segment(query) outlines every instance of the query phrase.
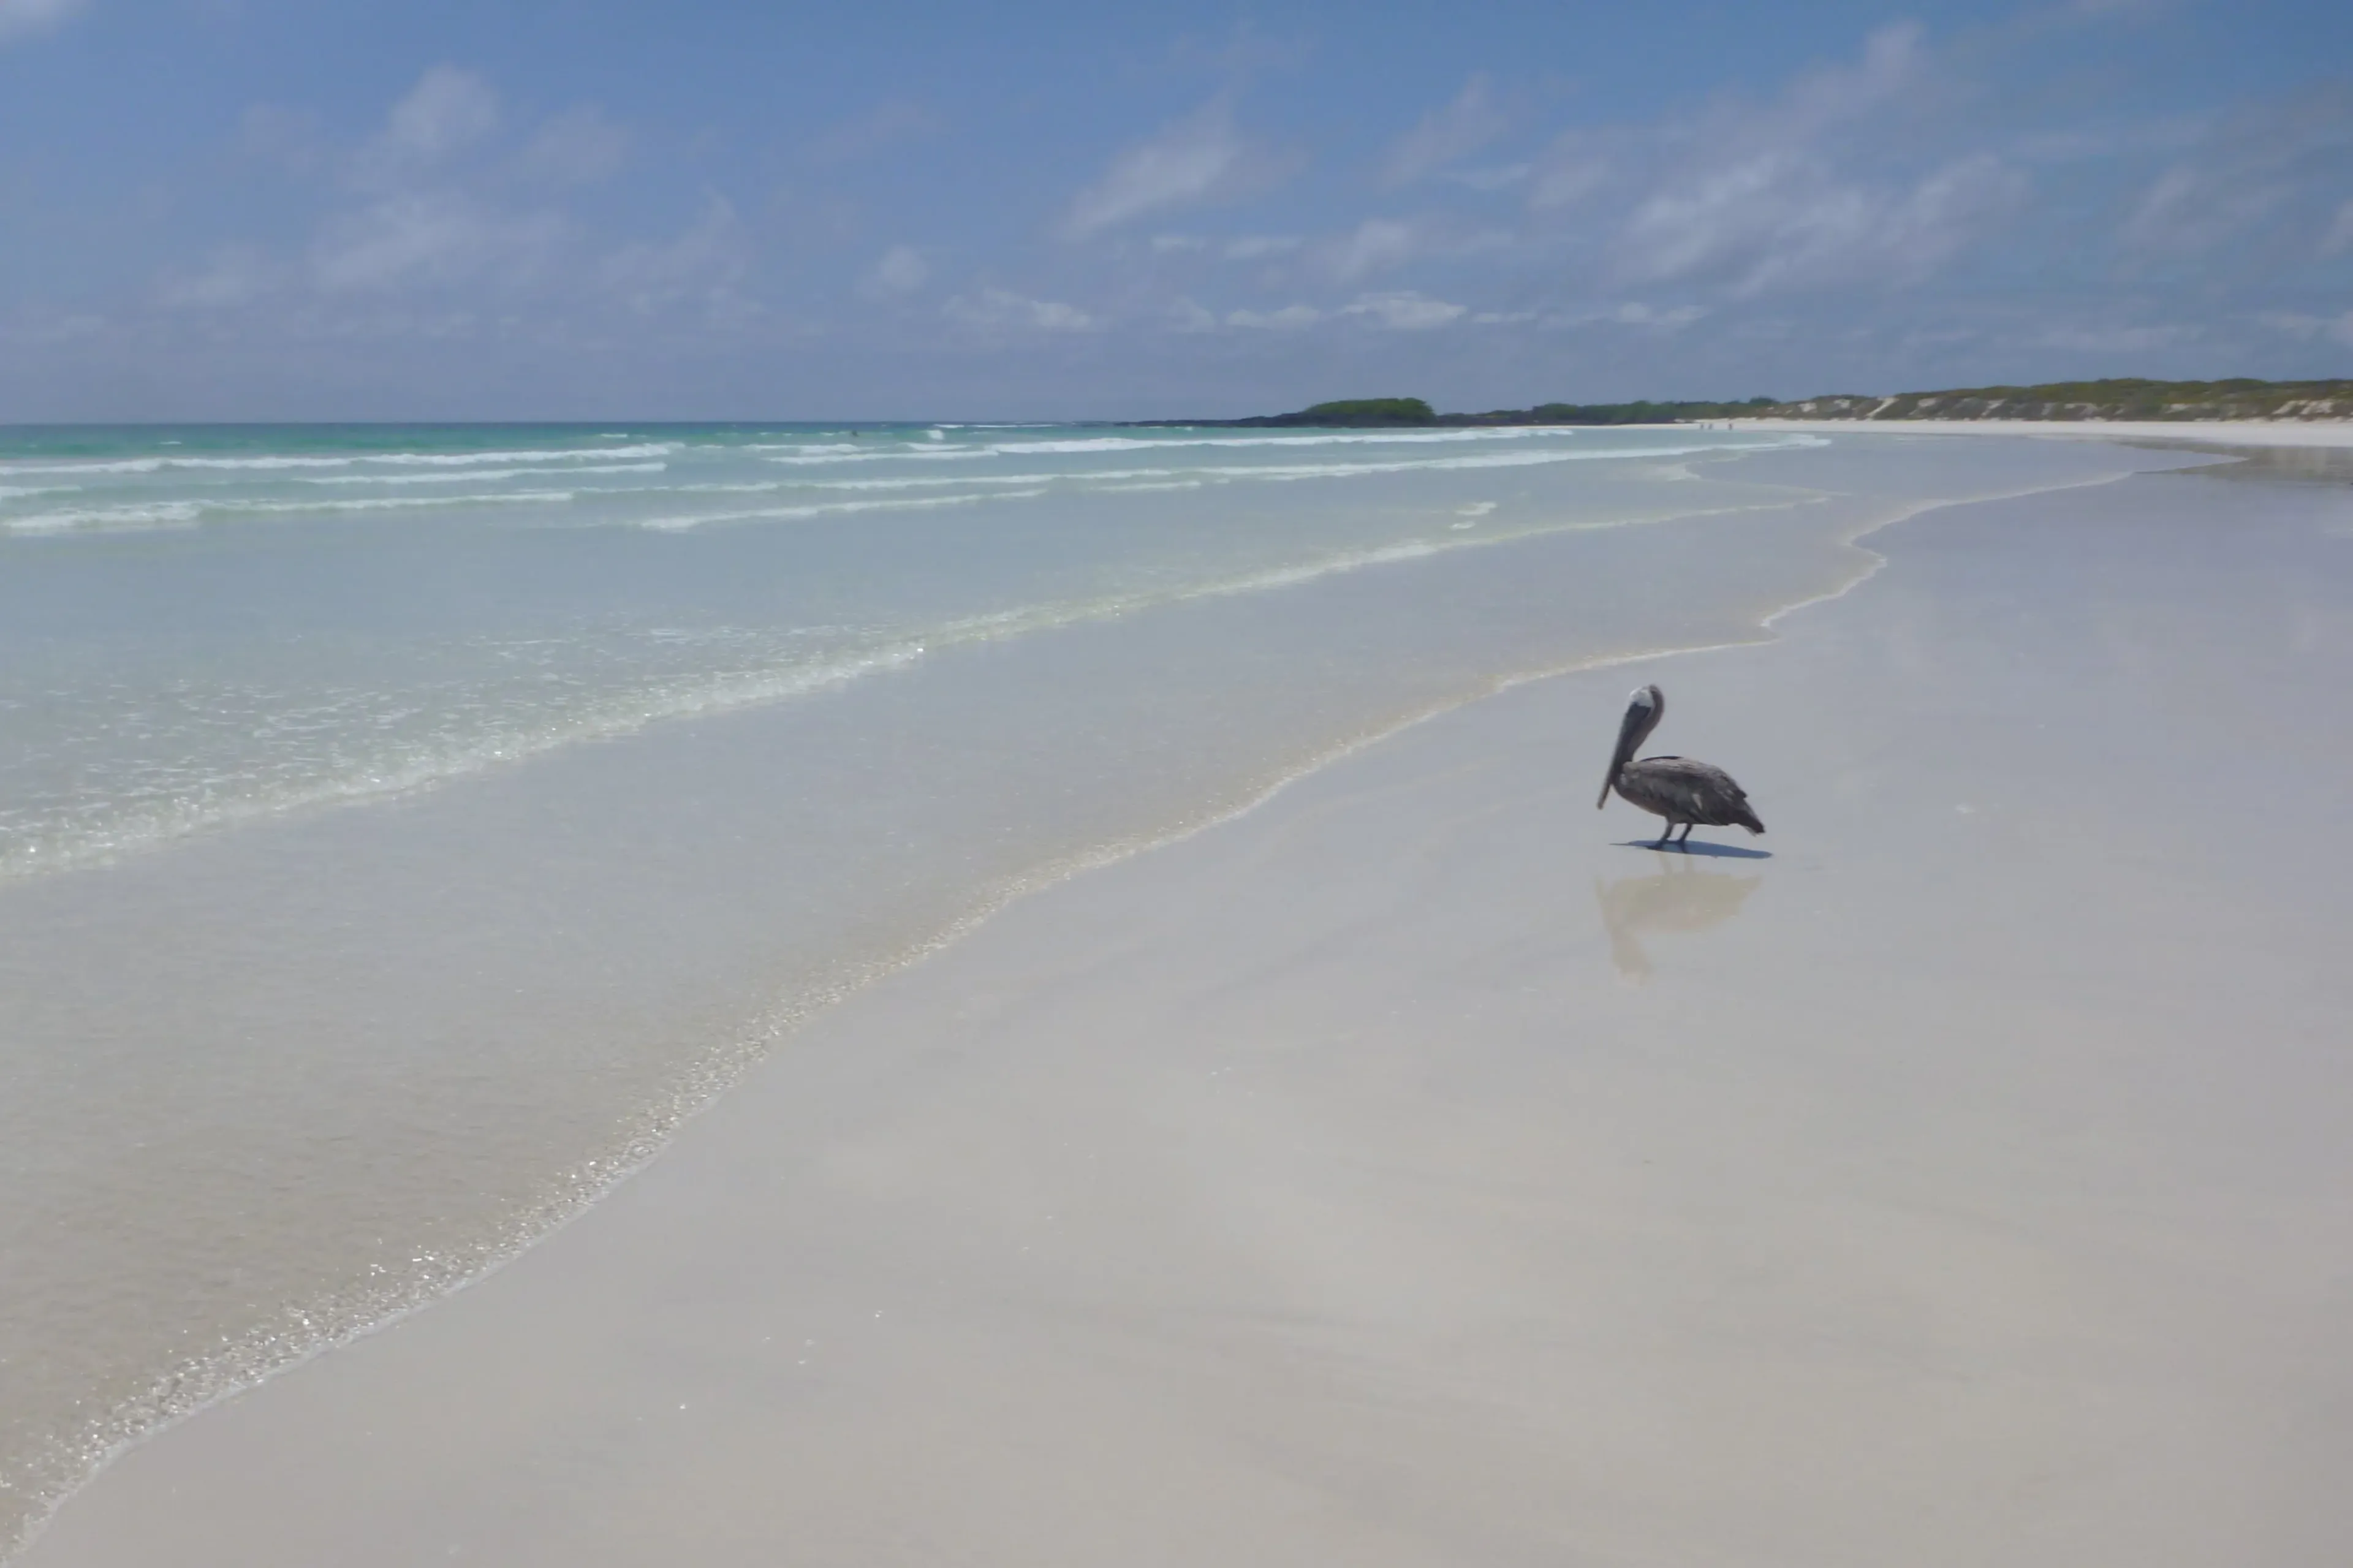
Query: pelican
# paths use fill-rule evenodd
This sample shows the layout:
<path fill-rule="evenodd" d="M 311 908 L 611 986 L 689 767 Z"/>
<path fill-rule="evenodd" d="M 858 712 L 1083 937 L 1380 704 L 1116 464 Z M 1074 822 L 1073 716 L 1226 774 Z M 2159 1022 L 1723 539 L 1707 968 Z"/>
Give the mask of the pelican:
<path fill-rule="evenodd" d="M 1662 836 L 1653 847 L 1663 848 L 1671 842 L 1687 842 L 1693 826 L 1741 825 L 1756 835 L 1766 831 L 1739 785 L 1725 771 L 1707 763 L 1671 755 L 1632 760 L 1634 752 L 1662 720 L 1665 708 L 1663 694 L 1656 685 L 1647 685 L 1632 694 L 1596 809 L 1604 806 L 1612 788 L 1630 804 L 1663 817 Z M 1683 830 L 1681 841 L 1672 837 L 1678 825 Z"/>

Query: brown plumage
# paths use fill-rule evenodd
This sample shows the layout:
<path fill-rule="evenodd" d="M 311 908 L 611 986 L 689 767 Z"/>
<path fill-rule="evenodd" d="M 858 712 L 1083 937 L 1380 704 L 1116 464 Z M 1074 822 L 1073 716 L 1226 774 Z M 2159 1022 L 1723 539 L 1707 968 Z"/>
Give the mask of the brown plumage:
<path fill-rule="evenodd" d="M 1663 848 L 1671 842 L 1687 842 L 1693 826 L 1741 826 L 1756 835 L 1766 829 L 1747 802 L 1746 793 L 1730 775 L 1714 765 L 1676 756 L 1657 756 L 1632 761 L 1634 752 L 1662 719 L 1665 706 L 1662 689 L 1651 684 L 1633 692 L 1596 808 L 1605 805 L 1611 789 L 1636 806 L 1662 816 L 1665 825 L 1656 847 Z M 1683 830 L 1681 841 L 1672 837 L 1678 826 Z"/>

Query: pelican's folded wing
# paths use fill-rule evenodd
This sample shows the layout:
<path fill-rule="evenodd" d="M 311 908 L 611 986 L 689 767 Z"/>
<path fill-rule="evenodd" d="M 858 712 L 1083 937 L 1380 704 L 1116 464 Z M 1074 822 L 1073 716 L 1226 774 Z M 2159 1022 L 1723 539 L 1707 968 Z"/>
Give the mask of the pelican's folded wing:
<path fill-rule="evenodd" d="M 1644 784 L 1675 818 L 1709 826 L 1741 825 L 1759 833 L 1763 831 L 1740 785 L 1725 771 L 1711 764 L 1680 756 L 1646 758 L 1635 765 L 1642 772 Z"/>

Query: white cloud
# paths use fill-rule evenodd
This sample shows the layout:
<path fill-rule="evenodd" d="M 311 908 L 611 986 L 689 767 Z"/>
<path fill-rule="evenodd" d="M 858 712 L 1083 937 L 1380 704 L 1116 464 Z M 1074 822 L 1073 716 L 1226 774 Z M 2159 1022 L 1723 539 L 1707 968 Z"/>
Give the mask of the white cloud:
<path fill-rule="evenodd" d="M 1484 168 L 1450 172 L 1445 177 L 1451 182 L 1473 190 L 1484 193 L 1501 190 L 1527 180 L 1535 166 L 1526 163 L 1514 163 Z"/>
<path fill-rule="evenodd" d="M 1065 303 L 1031 299 L 999 288 L 987 288 L 976 294 L 952 296 L 943 306 L 943 314 L 965 325 L 991 332 L 1023 330 L 1051 333 L 1088 331 L 1100 325 L 1096 318 L 1082 309 Z"/>
<path fill-rule="evenodd" d="M 308 111 L 264 103 L 250 104 L 239 116 L 238 144 L 244 155 L 295 174 L 307 174 L 322 166 L 329 158 L 328 145 L 316 117 Z"/>
<path fill-rule="evenodd" d="M 311 249 L 311 272 L 315 286 L 328 292 L 378 291 L 417 286 L 439 286 L 484 276 L 506 282 L 519 281 L 543 267 L 564 234 L 564 221 L 550 212 L 506 212 L 453 192 L 419 192 L 392 195 L 331 222 Z"/>
<path fill-rule="evenodd" d="M 1318 259 L 1335 279 L 1347 283 L 1426 258 L 1460 258 L 1494 250 L 1512 244 L 1513 235 L 1492 229 L 1467 229 L 1440 217 L 1424 217 L 1409 220 L 1379 218 L 1365 220 L 1356 228 L 1319 247 Z"/>
<path fill-rule="evenodd" d="M 1404 221 L 1390 219 L 1371 219 L 1361 223 L 1355 231 L 1335 244 L 1327 254 L 1327 262 L 1334 275 L 1344 282 L 1353 281 L 1373 271 L 1399 265 L 1412 258 L 1421 247 L 1416 226 Z"/>
<path fill-rule="evenodd" d="M 1293 304 L 1272 311 L 1263 312 L 1247 310 L 1238 310 L 1229 312 L 1225 320 L 1227 325 L 1243 329 L 1293 331 L 1314 325 L 1325 318 L 1323 311 L 1303 304 Z"/>
<path fill-rule="evenodd" d="M 2298 339 L 2309 339 L 2327 325 L 2325 318 L 2299 312 L 2281 311 L 2261 311 L 2254 318 L 2262 325 Z"/>
<path fill-rule="evenodd" d="M 2323 336 L 2353 347 L 2353 309 L 2334 317 L 2323 317 L 2297 312 L 2272 311 L 2259 312 L 2255 319 L 2263 325 L 2300 341 L 2308 341 Z"/>
<path fill-rule="evenodd" d="M 563 112 L 545 122 L 516 161 L 515 169 L 526 177 L 558 185 L 584 185 L 602 181 L 619 172 L 627 164 L 633 139 L 629 131 L 591 104 Z"/>
<path fill-rule="evenodd" d="M 1642 253 L 1642 246 L 1663 236 L 1635 226 L 1630 255 L 1636 276 L 1675 277 L 1723 258 L 1745 267 L 1732 285 L 1735 293 L 1848 279 L 1915 281 L 1959 249 L 2024 194 L 2025 176 L 1989 155 L 1979 154 L 1937 168 L 1910 187 L 1841 181 L 1816 171 L 1798 171 L 1716 212 L 1692 213 L 1668 244 L 1683 243 L 1692 249 L 1672 260 Z"/>
<path fill-rule="evenodd" d="M 427 71 L 388 112 L 380 130 L 348 163 L 360 194 L 319 215 L 307 245 L 276 256 L 252 244 L 226 245 L 197 264 L 168 269 L 153 287 L 154 302 L 174 310 L 220 311 L 298 293 L 311 295 L 304 320 L 342 329 L 465 332 L 487 320 L 509 321 L 523 298 L 543 308 L 655 310 L 687 302 L 733 321 L 760 312 L 735 291 L 752 259 L 749 237 L 732 204 L 713 192 L 684 228 L 669 236 L 588 250 L 582 227 L 553 202 L 519 199 L 517 180 L 573 187 L 611 174 L 628 156 L 630 133 L 591 105 L 544 121 L 521 153 L 508 160 L 449 165 L 449 159 L 496 133 L 501 118 L 496 95 L 480 77 L 441 65 Z M 309 163 L 316 132 L 303 118 L 263 107 L 247 114 L 243 138 L 249 153 L 293 167 Z M 413 297 L 439 292 L 428 318 Z M 485 315 L 485 290 L 504 297 L 493 314 Z"/>
<path fill-rule="evenodd" d="M 2338 207 L 2318 247 L 2323 256 L 2334 256 L 2353 247 L 2353 199 L 2348 199 Z"/>
<path fill-rule="evenodd" d="M 809 145 L 807 155 L 811 163 L 833 165 L 859 161 L 894 145 L 930 135 L 940 128 L 939 119 L 923 105 L 904 99 L 891 99 L 827 130 Z"/>
<path fill-rule="evenodd" d="M 2174 257 L 2210 253 L 2229 245 L 2245 255 L 2274 247 L 2301 250 L 2315 245 L 2327 256 L 2353 244 L 2353 98 L 2340 85 L 2280 97 L 2255 109 L 2196 127 L 2178 157 L 2147 187 L 2123 226 L 2119 237 L 2128 248 Z"/>
<path fill-rule="evenodd" d="M 1237 237 L 1226 242 L 1221 253 L 1225 259 L 1238 261 L 1261 259 L 1295 251 L 1303 244 L 1303 238 L 1296 236 L 1259 235 Z"/>
<path fill-rule="evenodd" d="M 1921 47 L 1922 27 L 1916 23 L 1906 22 L 1883 26 L 1867 38 L 1862 58 L 1854 66 L 1822 66 L 1799 77 L 1767 120 L 1778 121 L 1792 134 L 1814 133 L 1851 121 L 1915 86 L 1926 63 Z"/>
<path fill-rule="evenodd" d="M 1882 28 L 1869 37 L 1856 63 L 1817 68 L 1798 77 L 1772 101 L 1757 106 L 1728 99 L 1695 118 L 1671 121 L 1653 127 L 1568 132 L 1557 139 L 1535 170 L 1527 201 L 1537 211 L 1572 206 L 1615 182 L 1643 178 L 1660 199 L 1672 201 L 1692 188 L 1759 183 L 1759 175 L 1778 165 L 1794 166 L 1864 116 L 1899 100 L 1924 74 L 1920 26 L 1907 23 Z"/>
<path fill-rule="evenodd" d="M 692 298 L 710 302 L 727 295 L 749 265 L 749 243 L 733 206 L 722 196 L 707 194 L 702 211 L 689 226 L 667 243 L 629 245 L 607 257 L 598 268 L 599 280 L 608 289 L 625 297 L 632 308 L 644 314 Z"/>
<path fill-rule="evenodd" d="M 106 334 L 112 324 L 107 318 L 91 312 L 24 310 L 16 313 L 13 320 L 0 321 L 0 341 L 21 344 L 44 346 L 87 341 Z"/>
<path fill-rule="evenodd" d="M 888 299 L 913 293 L 928 282 L 931 268 L 915 247 L 902 244 L 891 247 L 868 268 L 860 282 L 860 291 L 871 299 Z"/>
<path fill-rule="evenodd" d="M 2163 173 L 2149 187 L 2124 227 L 2126 241 L 2138 247 L 2176 250 L 2196 250 L 2214 245 L 2279 206 L 2292 194 L 2287 184 L 2275 181 L 2251 181 L 2178 164 Z"/>
<path fill-rule="evenodd" d="M 1167 310 L 1170 324 L 1177 331 L 1195 332 L 1213 331 L 1218 324 L 1218 317 L 1189 297 L 1179 297 L 1169 304 Z"/>
<path fill-rule="evenodd" d="M 1296 235 L 1244 235 L 1219 240 L 1199 235 L 1168 233 L 1153 236 L 1149 247 L 1156 254 L 1204 253 L 1214 249 L 1221 259 L 1231 261 L 1257 260 L 1297 251 L 1305 242 Z"/>
<path fill-rule="evenodd" d="M 216 251 L 200 270 L 167 278 L 157 291 L 162 304 L 177 309 L 211 310 L 235 309 L 276 291 L 285 282 L 286 269 L 251 246 L 227 246 Z"/>
<path fill-rule="evenodd" d="M 1274 176 L 1273 163 L 1237 131 L 1227 102 L 1218 99 L 1118 155 L 1101 177 L 1076 196 L 1061 227 L 1066 237 L 1079 240 L 1150 212 L 1229 196 Z"/>
<path fill-rule="evenodd" d="M 1445 326 L 1467 315 L 1466 306 L 1433 299 L 1412 290 L 1395 290 L 1363 294 L 1336 313 L 1359 318 L 1387 330 L 1419 331 Z"/>
<path fill-rule="evenodd" d="M 2106 353 L 2144 352 L 2171 345 L 2203 335 L 2199 328 L 2183 324 L 2132 326 L 2059 326 L 2044 330 L 2038 341 L 2044 345 L 2072 351 Z"/>
<path fill-rule="evenodd" d="M 1936 88 L 1916 26 L 1880 29 L 1853 62 L 1809 70 L 1764 103 L 1725 99 L 1696 116 L 1653 124 L 1575 132 L 1557 139 L 1529 181 L 1528 210 L 1541 225 L 1578 208 L 1578 236 L 1599 238 L 1608 273 L 1629 284 L 1712 283 L 1736 296 L 1837 282 L 1915 283 L 1997 226 L 2029 191 L 2026 174 L 1992 152 L 1973 152 L 1920 170 L 1902 171 L 1875 150 Z"/>
<path fill-rule="evenodd" d="M 1571 134 L 1556 140 L 1545 161 L 1535 170 L 1527 202 L 1532 210 L 1542 212 L 1569 208 L 1606 186 L 1615 171 L 1609 159 L 1589 147 L 1587 136 Z"/>
<path fill-rule="evenodd" d="M 1384 178 L 1392 184 L 1407 184 L 1472 153 L 1493 140 L 1508 128 L 1509 118 L 1495 102 L 1487 77 L 1474 74 L 1452 103 L 1428 114 L 1393 145 L 1385 162 Z"/>
<path fill-rule="evenodd" d="M 501 122 L 499 96 L 484 78 L 445 63 L 428 68 L 411 90 L 391 110 L 384 129 L 364 156 L 367 163 L 396 168 L 431 164 L 491 134 Z"/>
<path fill-rule="evenodd" d="M 1689 305 L 1661 310 L 1641 302 L 1627 302 L 1590 319 L 1605 321 L 1617 324 L 1651 327 L 1672 331 L 1690 324 L 1710 313 L 1703 307 Z"/>
<path fill-rule="evenodd" d="M 86 0 L 0 0 L 0 44 L 53 29 L 83 5 Z"/>

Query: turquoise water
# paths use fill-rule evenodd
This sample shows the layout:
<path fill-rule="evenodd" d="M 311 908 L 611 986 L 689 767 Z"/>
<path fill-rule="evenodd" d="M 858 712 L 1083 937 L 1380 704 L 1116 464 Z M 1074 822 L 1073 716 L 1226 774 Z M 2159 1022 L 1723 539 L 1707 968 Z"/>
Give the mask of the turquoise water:
<path fill-rule="evenodd" d="M 1675 512 L 1690 489 L 1655 477 L 1660 459 L 1786 444 L 1788 438 L 1663 432 L 1240 433 L 1018 427 L 364 427 L 23 431 L 0 434 L 0 876 L 90 861 L 184 834 L 320 802 L 397 792 L 656 721 L 831 689 L 951 646 L 1499 538 Z"/>
<path fill-rule="evenodd" d="M 939 944 L 1022 891 L 1216 820 L 1347 749 L 1513 681 L 1625 655 L 1757 636 L 1766 616 L 1853 582 L 1870 562 L 1847 538 L 1933 500 L 2083 483 L 2163 460 L 2088 445 L 1819 439 L 1694 429 L 1302 433 L 1022 426 L 601 426 L 0 431 L 0 1543 L 142 1431 L 468 1280 L 592 1200 L 817 1008 Z M 1598 714 L 1592 744 L 1599 769 L 1616 715 Z"/>

